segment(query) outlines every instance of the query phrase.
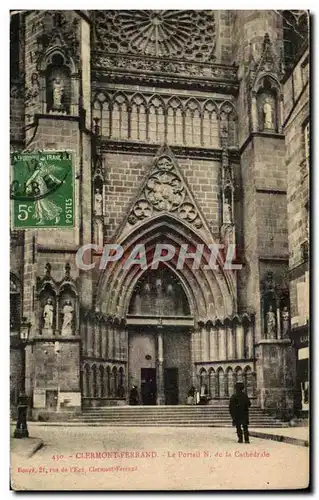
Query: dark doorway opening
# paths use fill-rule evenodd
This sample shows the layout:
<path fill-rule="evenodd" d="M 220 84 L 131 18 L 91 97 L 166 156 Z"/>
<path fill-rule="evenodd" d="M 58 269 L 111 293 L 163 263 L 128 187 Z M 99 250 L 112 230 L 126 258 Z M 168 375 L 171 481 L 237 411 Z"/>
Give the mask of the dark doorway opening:
<path fill-rule="evenodd" d="M 178 386 L 178 368 L 168 368 L 164 370 L 164 381 L 165 403 L 167 405 L 178 405 L 179 401 Z"/>
<path fill-rule="evenodd" d="M 56 410 L 57 408 L 58 395 L 58 391 L 56 390 L 46 390 L 46 408 L 52 410 Z"/>
<path fill-rule="evenodd" d="M 156 405 L 156 389 L 157 391 L 156 382 L 156 368 L 141 368 L 141 397 L 143 405 Z"/>

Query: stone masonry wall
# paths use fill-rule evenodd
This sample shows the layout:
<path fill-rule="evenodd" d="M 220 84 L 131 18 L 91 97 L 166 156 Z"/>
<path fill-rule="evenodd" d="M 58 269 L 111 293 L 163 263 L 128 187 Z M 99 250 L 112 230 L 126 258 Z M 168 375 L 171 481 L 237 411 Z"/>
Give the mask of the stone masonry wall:
<path fill-rule="evenodd" d="M 291 274 L 290 285 L 290 296 L 291 318 L 292 326 L 300 326 L 305 323 L 309 313 L 309 286 L 307 274 L 308 265 L 304 258 L 302 245 L 308 238 L 308 216 L 307 204 L 309 200 L 309 166 L 311 158 L 306 159 L 306 148 L 304 130 L 305 126 L 309 119 L 309 86 L 308 81 L 309 77 L 307 65 L 309 56 L 307 50 L 299 61 L 292 74 L 284 86 L 284 113 L 285 125 L 286 159 L 288 174 L 287 200 L 288 204 L 288 232 L 289 254 L 289 266 Z"/>

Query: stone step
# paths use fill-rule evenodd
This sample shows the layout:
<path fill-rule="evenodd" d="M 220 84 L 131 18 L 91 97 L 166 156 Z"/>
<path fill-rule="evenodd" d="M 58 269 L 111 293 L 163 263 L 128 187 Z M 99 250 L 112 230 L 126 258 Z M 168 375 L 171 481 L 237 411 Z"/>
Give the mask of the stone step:
<path fill-rule="evenodd" d="M 183 419 L 206 420 L 231 420 L 230 415 L 218 416 L 210 416 L 210 415 L 199 417 L 193 416 L 191 415 L 171 416 L 155 416 L 149 417 L 145 416 L 135 417 L 131 417 L 125 416 L 119 417 L 115 420 L 125 420 L 130 421 L 134 420 L 139 421 L 144 421 L 151 420 L 149 421 L 164 420 L 178 420 Z M 73 418 L 89 418 L 94 419 L 98 418 L 108 420 L 114 420 L 113 416 L 95 415 L 81 415 Z M 250 416 L 250 421 L 276 421 L 279 419 L 271 419 L 267 417 L 263 416 L 258 417 L 256 416 Z"/>
<path fill-rule="evenodd" d="M 208 423 L 210 424 L 199 422 L 177 422 L 179 423 L 166 422 L 148 423 L 146 422 L 142 424 L 131 422 L 124 423 L 122 422 L 105 422 L 104 420 L 98 421 L 91 421 L 81 420 L 88 425 L 97 426 L 122 427 L 211 427 L 230 428 L 233 426 L 228 423 Z M 289 425 L 274 423 L 269 423 L 261 425 L 264 428 L 271 428 L 286 427 Z M 260 424 L 252 424 L 248 427 L 253 428 L 261 428 Z"/>
<path fill-rule="evenodd" d="M 81 415 L 76 416 L 71 420 L 75 423 L 86 423 L 90 425 L 122 426 L 173 427 L 232 427 L 232 424 L 229 413 L 228 405 L 218 406 L 209 405 L 207 406 L 192 406 L 188 405 L 178 406 L 144 406 L 113 406 L 89 408 L 84 409 Z M 250 427 L 260 427 L 271 428 L 288 426 L 279 420 L 268 415 L 260 407 L 253 407 L 250 411 Z"/>
<path fill-rule="evenodd" d="M 209 412 L 213 413 L 220 412 L 229 412 L 228 406 L 227 408 L 200 406 L 196 407 L 196 406 L 188 408 L 182 408 L 176 407 L 175 409 L 171 408 L 172 407 L 163 410 L 160 406 L 158 407 L 152 407 L 142 406 L 138 409 L 132 408 L 114 407 L 110 407 L 90 408 L 82 410 L 85 412 L 102 412 L 122 414 L 123 413 L 161 413 L 179 413 L 190 412 L 194 413 Z M 250 410 L 250 413 L 264 413 L 261 409 L 255 408 Z"/>

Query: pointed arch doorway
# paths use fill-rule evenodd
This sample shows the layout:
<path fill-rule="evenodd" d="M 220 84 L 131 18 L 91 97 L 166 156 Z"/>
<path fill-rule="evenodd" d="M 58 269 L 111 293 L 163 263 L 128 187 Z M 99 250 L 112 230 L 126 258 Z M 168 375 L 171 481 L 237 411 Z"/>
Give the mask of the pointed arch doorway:
<path fill-rule="evenodd" d="M 185 290 L 181 282 L 172 270 L 165 266 L 163 266 L 156 270 L 148 270 L 139 278 L 132 292 L 127 318 L 128 334 L 128 365 L 129 387 L 136 386 L 139 392 L 141 404 L 146 405 L 170 405 L 185 404 L 187 393 L 191 385 L 192 375 L 191 350 L 191 329 L 194 324 Z"/>

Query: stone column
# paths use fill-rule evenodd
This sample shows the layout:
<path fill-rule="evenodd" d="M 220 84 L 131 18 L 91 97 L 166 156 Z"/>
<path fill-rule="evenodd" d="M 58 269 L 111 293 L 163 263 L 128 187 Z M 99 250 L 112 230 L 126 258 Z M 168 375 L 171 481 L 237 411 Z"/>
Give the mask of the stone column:
<path fill-rule="evenodd" d="M 115 359 L 120 359 L 120 331 L 119 327 L 115 327 L 117 328 L 114 328 L 114 352 L 115 350 L 114 356 L 115 354 Z"/>
<path fill-rule="evenodd" d="M 108 358 L 110 359 L 114 359 L 114 329 L 113 325 L 109 325 L 108 328 Z"/>
<path fill-rule="evenodd" d="M 100 357 L 101 355 L 100 351 L 101 345 L 101 340 L 100 321 L 96 319 L 95 318 L 94 329 L 95 342 L 94 347 L 94 354 L 96 357 Z"/>
<path fill-rule="evenodd" d="M 234 347 L 233 336 L 232 326 L 230 325 L 228 325 L 226 329 L 227 341 L 227 359 L 231 359 L 229 360 L 235 359 Z"/>
<path fill-rule="evenodd" d="M 101 323 L 101 327 L 102 345 L 102 350 L 101 357 L 105 359 L 106 357 L 107 359 L 107 331 L 105 322 L 104 321 Z"/>
<path fill-rule="evenodd" d="M 93 334 L 94 336 L 91 320 L 90 318 L 87 323 L 87 355 L 90 357 L 94 356 L 93 355 Z"/>
<path fill-rule="evenodd" d="M 201 353 L 201 347 L 200 330 L 198 329 L 192 333 L 192 342 L 193 350 L 194 362 L 199 361 L 200 361 Z"/>
<path fill-rule="evenodd" d="M 201 342 L 202 350 L 201 355 L 202 361 L 206 361 L 209 360 L 209 345 L 208 332 L 206 328 L 205 327 L 201 327 Z"/>
<path fill-rule="evenodd" d="M 225 360 L 226 358 L 226 331 L 224 326 L 220 326 L 218 330 L 219 346 L 219 355 L 218 359 L 221 360 Z"/>
<path fill-rule="evenodd" d="M 243 359 L 244 357 L 244 330 L 243 325 L 239 324 L 236 327 L 236 335 L 237 359 Z"/>
<path fill-rule="evenodd" d="M 252 125 L 252 131 L 255 132 L 259 130 L 258 118 L 257 107 L 257 102 L 256 93 L 254 93 L 251 100 L 251 107 Z"/>
<path fill-rule="evenodd" d="M 217 332 L 216 328 L 212 327 L 210 329 L 210 361 L 217 361 L 218 359 L 218 349 L 217 336 Z"/>
<path fill-rule="evenodd" d="M 164 382 L 164 369 L 163 365 L 164 361 L 163 355 L 164 357 L 163 340 L 163 334 L 160 328 L 157 332 L 157 405 L 165 405 Z"/>
<path fill-rule="evenodd" d="M 281 324 L 280 309 L 278 306 L 276 311 L 277 319 L 277 338 L 280 339 L 281 337 Z"/>
<path fill-rule="evenodd" d="M 248 326 L 247 333 L 247 354 L 248 358 L 253 358 L 253 341 L 254 343 L 253 336 L 253 327 L 250 323 Z"/>
<path fill-rule="evenodd" d="M 219 357 L 218 356 L 218 343 L 219 345 L 218 338 L 218 328 L 214 326 L 213 326 L 211 330 L 211 347 L 212 355 L 211 360 L 214 361 L 218 361 Z"/>

